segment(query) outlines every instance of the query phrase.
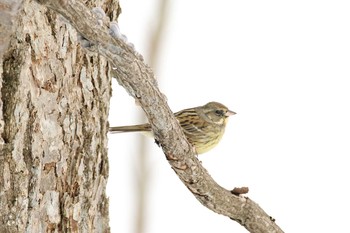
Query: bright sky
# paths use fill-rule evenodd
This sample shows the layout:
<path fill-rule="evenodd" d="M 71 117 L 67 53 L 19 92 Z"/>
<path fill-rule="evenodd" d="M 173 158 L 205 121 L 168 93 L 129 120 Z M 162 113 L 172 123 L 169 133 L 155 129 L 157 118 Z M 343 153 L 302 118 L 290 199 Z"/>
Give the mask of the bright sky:
<path fill-rule="evenodd" d="M 299 0 L 289 1 L 237 1 L 179 0 L 172 3 L 157 74 L 162 92 L 167 96 L 169 104 L 173 111 L 205 104 L 209 101 L 219 101 L 238 113 L 230 119 L 223 139 L 215 149 L 199 157 L 203 165 L 220 185 L 228 189 L 241 186 L 249 186 L 248 196 L 256 202 L 270 215 L 275 218 L 278 225 L 286 232 L 348 232 L 350 201 L 349 170 L 350 141 L 350 3 L 346 1 Z M 247 232 L 243 227 L 227 218 L 211 212 L 200 204 L 180 181 L 170 167 L 160 149 L 150 138 L 147 142 L 151 152 L 148 159 L 150 181 L 146 233 L 159 233 L 198 232 L 205 233 Z M 110 176 L 108 189 L 112 232 L 133 233 L 134 215 L 135 177 L 138 172 L 135 144 L 139 134 L 116 134 L 109 137 Z M 152 30 L 152 20 L 155 14 L 154 1 L 120 0 L 123 12 L 119 19 L 121 30 L 142 54 L 148 54 L 145 45 Z M 140 123 L 135 116 L 135 112 L 141 112 L 132 98 L 114 81 L 113 98 L 111 102 L 110 125 L 114 126 Z"/>

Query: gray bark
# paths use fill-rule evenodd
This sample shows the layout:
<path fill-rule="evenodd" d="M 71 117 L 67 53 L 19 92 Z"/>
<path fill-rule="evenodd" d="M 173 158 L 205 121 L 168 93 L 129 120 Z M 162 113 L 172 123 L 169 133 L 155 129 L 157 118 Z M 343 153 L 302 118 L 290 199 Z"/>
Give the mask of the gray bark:
<path fill-rule="evenodd" d="M 86 54 L 77 41 L 77 32 L 70 24 L 55 12 L 33 1 L 24 1 L 14 23 L 14 28 L 10 42 L 2 58 L 0 84 L 2 83 L 0 97 L 0 232 L 109 232 L 108 200 L 105 193 L 108 171 L 107 146 L 107 121 L 111 91 L 110 67 L 107 60 L 97 54 Z M 111 0 L 104 3 L 109 9 L 110 18 L 117 17 L 118 2 Z M 102 0 L 93 3 L 103 5 Z"/>

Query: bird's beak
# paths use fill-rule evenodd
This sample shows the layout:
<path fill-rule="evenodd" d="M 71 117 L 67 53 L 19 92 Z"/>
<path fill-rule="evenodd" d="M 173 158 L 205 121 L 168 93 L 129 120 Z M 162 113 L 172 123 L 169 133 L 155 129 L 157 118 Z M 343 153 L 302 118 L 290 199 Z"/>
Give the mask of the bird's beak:
<path fill-rule="evenodd" d="M 229 110 L 225 113 L 226 118 L 227 117 L 228 117 L 232 115 L 235 115 L 236 113 L 236 112 Z"/>

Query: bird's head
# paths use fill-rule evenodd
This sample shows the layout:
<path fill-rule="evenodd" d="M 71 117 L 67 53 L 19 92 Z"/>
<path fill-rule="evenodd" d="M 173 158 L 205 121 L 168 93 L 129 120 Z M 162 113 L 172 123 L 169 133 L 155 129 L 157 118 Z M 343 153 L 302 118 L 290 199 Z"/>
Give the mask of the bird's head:
<path fill-rule="evenodd" d="M 206 116 L 214 123 L 220 125 L 225 125 L 229 116 L 233 115 L 237 114 L 236 113 L 230 110 L 224 105 L 220 103 L 216 102 L 210 102 L 203 106 L 203 111 Z"/>

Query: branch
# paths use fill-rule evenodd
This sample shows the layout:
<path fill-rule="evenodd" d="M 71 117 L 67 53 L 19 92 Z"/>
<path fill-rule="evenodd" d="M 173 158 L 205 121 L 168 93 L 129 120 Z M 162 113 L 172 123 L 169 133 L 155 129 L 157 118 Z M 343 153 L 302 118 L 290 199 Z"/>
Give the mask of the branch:
<path fill-rule="evenodd" d="M 283 232 L 275 223 L 273 219 L 268 215 L 254 202 L 248 198 L 237 196 L 217 184 L 199 162 L 192 147 L 187 141 L 179 124 L 170 109 L 163 94 L 160 92 L 152 71 L 143 61 L 142 56 L 135 51 L 132 46 L 125 41 L 122 36 L 111 36 L 107 26 L 98 22 L 90 10 L 83 3 L 78 0 L 73 1 L 67 0 L 38 0 L 36 1 L 46 6 L 59 13 L 67 19 L 75 29 L 85 37 L 93 46 L 86 49 L 98 53 L 108 59 L 112 67 L 112 71 L 121 86 L 123 86 L 132 97 L 138 102 L 145 112 L 155 134 L 155 138 L 163 150 L 172 168 L 186 186 L 203 205 L 215 212 L 228 217 L 236 221 L 242 225 L 250 232 Z"/>

